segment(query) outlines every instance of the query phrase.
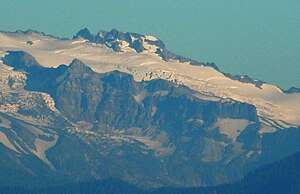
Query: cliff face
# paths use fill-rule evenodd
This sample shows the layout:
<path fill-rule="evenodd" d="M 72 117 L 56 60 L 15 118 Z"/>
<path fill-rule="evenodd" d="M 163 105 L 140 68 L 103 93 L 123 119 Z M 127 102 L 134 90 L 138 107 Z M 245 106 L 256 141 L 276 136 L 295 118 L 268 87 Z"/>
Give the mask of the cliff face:
<path fill-rule="evenodd" d="M 195 118 L 203 120 L 207 127 L 218 118 L 241 119 L 257 122 L 256 110 L 254 106 L 249 104 L 232 101 L 213 101 L 201 100 L 193 95 L 193 91 L 183 86 L 179 86 L 167 81 L 161 80 L 155 80 L 147 82 L 135 82 L 132 75 L 127 74 L 117 71 L 110 72 L 105 74 L 99 74 L 92 71 L 92 69 L 76 59 L 67 67 L 63 65 L 58 68 L 44 68 L 31 56 L 23 52 L 11 52 L 4 60 L 6 64 L 10 64 L 16 69 L 21 69 L 27 71 L 30 75 L 28 81 L 33 89 L 44 91 L 48 91 L 54 98 L 58 109 L 69 118 L 74 121 L 79 121 L 84 120 L 90 122 L 98 121 L 99 123 L 113 125 L 120 128 L 140 127 L 150 125 L 161 128 L 189 128 L 187 121 Z M 36 67 L 33 71 L 30 67 Z M 189 123 L 190 126 L 195 124 Z"/>

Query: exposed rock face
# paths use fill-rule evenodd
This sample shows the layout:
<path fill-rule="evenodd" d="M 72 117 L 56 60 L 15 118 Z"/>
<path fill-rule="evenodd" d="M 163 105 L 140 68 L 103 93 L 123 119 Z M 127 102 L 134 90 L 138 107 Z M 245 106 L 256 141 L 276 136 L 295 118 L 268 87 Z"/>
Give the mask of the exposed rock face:
<path fill-rule="evenodd" d="M 228 73 L 225 73 L 224 75 L 234 80 L 241 81 L 239 82 L 246 83 L 250 83 L 254 85 L 259 88 L 261 88 L 261 86 L 266 82 L 264 82 L 260 80 L 254 79 L 246 75 L 232 75 Z"/>
<path fill-rule="evenodd" d="M 289 88 L 289 89 L 284 91 L 284 93 L 290 94 L 295 93 L 300 93 L 300 88 L 294 87 L 293 87 Z"/>
<path fill-rule="evenodd" d="M 133 42 L 132 37 L 131 39 L 130 33 L 124 33 L 119 31 L 115 29 L 113 29 L 109 32 L 104 31 L 100 31 L 97 35 L 91 34 L 89 30 L 86 28 L 85 28 L 81 30 L 73 37 L 74 39 L 79 38 L 81 37 L 97 44 L 104 44 L 113 49 L 114 51 L 119 52 L 121 51 L 119 47 L 120 42 L 118 41 L 125 41 L 130 44 Z"/>
<path fill-rule="evenodd" d="M 33 45 L 35 44 L 31 41 L 29 40 L 25 43 L 29 45 Z"/>
<path fill-rule="evenodd" d="M 19 70 L 30 71 L 30 72 L 34 71 L 38 71 L 38 70 L 43 68 L 32 56 L 22 51 L 8 51 L 9 55 L 6 56 L 3 61 L 6 64 L 14 64 L 13 66 L 15 70 Z"/>

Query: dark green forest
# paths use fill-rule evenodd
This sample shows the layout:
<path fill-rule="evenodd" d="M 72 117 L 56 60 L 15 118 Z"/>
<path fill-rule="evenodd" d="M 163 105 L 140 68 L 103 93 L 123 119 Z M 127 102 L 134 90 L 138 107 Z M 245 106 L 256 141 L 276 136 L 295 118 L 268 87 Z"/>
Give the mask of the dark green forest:
<path fill-rule="evenodd" d="M 41 194 L 39 193 L 48 194 L 83 194 L 90 193 L 105 194 L 109 193 L 116 194 L 138 194 L 142 193 L 149 194 L 164 194 L 168 193 L 173 194 L 219 194 L 230 194 L 234 193 L 239 194 L 253 194 L 251 193 L 260 194 L 295 194 L 300 193 L 300 153 L 297 153 L 282 160 L 255 170 L 247 175 L 241 182 L 227 185 L 223 185 L 215 187 L 201 188 L 163 188 L 151 190 L 145 190 L 116 179 L 110 179 L 98 181 L 92 181 L 84 183 L 77 183 L 54 187 L 52 188 L 42 188 L 34 189 L 15 187 L 4 187 L 0 188 L 0 193 L 17 194 Z"/>

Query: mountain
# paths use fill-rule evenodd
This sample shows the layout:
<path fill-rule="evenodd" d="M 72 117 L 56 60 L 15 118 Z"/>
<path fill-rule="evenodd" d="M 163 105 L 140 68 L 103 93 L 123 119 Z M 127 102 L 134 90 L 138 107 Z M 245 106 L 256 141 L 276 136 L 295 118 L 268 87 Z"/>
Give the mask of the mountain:
<path fill-rule="evenodd" d="M 247 172 L 273 162 L 300 151 L 299 139 L 300 111 L 298 104 L 300 97 L 298 93 L 287 94 L 277 87 L 245 76 L 235 76 L 225 75 L 212 65 L 205 63 L 195 64 L 192 60 L 175 57 L 165 58 L 156 50 L 166 50 L 165 46 L 158 38 L 132 33 L 125 33 L 114 30 L 109 32 L 101 31 L 95 36 L 85 29 L 78 32 L 72 40 L 58 38 L 33 31 L 0 32 L 0 52 L 3 56 L 0 62 L 0 131 L 1 175 L 0 186 L 17 186 L 30 188 L 56 186 L 89 180 L 99 180 L 115 178 L 143 188 L 153 188 L 170 186 L 183 187 L 213 186 L 241 180 Z"/>

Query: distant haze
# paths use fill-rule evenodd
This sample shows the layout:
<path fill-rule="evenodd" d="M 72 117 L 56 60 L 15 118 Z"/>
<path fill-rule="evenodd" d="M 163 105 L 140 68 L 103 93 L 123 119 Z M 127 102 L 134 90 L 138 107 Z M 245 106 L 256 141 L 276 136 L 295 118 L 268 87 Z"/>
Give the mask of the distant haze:
<path fill-rule="evenodd" d="M 230 0 L 226 1 L 208 0 L 154 0 L 150 1 L 132 0 L 99 1 L 95 0 L 63 0 L 40 1 L 30 0 L 0 0 L 0 30 L 11 31 L 33 29 L 57 36 L 70 38 L 79 30 L 84 27 L 88 27 L 91 31 L 96 33 L 101 29 L 108 30 L 115 28 L 122 31 L 127 31 L 156 36 L 164 41 L 168 49 L 178 54 L 201 61 L 215 62 L 222 71 L 234 74 L 245 74 L 277 85 L 283 88 L 288 88 L 292 86 L 300 87 L 300 1 L 266 0 L 262 1 Z"/>

